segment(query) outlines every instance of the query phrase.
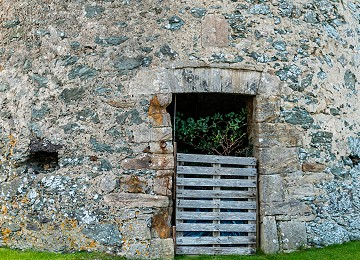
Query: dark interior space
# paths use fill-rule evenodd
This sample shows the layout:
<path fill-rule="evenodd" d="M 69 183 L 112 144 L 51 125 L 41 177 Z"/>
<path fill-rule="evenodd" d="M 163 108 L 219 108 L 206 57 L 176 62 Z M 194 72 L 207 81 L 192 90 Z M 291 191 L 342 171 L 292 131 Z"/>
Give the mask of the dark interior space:
<path fill-rule="evenodd" d="M 196 120 L 219 113 L 223 115 L 233 112 L 239 112 L 246 108 L 246 123 L 248 123 L 245 127 L 244 131 L 247 135 L 246 140 L 242 145 L 243 152 L 240 154 L 231 154 L 229 155 L 242 156 L 252 156 L 251 141 L 249 140 L 250 132 L 250 124 L 247 122 L 251 122 L 252 100 L 252 96 L 233 94 L 211 93 L 183 93 L 179 94 L 173 94 L 173 101 L 167 108 L 168 113 L 171 115 L 173 127 L 174 129 L 176 114 L 181 113 L 183 118 L 188 118 L 190 117 Z M 197 153 L 205 153 L 190 147 L 186 144 L 180 141 L 175 130 L 174 131 L 174 142 L 176 142 L 178 152 Z"/>
<path fill-rule="evenodd" d="M 214 114 L 218 112 L 222 114 L 238 111 L 243 108 L 246 108 L 251 97 L 251 96 L 240 95 L 232 94 L 208 93 L 183 93 L 179 94 L 174 94 L 172 103 L 168 107 L 167 109 L 173 119 L 174 113 L 175 101 L 176 103 L 176 110 L 182 113 L 186 116 L 190 116 L 196 119 L 202 117 Z"/>

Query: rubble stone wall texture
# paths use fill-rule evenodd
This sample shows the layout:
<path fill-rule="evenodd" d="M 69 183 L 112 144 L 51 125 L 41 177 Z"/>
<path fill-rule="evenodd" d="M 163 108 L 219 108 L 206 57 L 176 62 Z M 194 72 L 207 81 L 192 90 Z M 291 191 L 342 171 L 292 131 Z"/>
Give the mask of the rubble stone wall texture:
<path fill-rule="evenodd" d="M 165 108 L 171 103 L 172 93 L 189 92 L 213 92 L 254 95 L 253 128 L 255 155 L 259 162 L 260 245 L 265 252 L 294 250 L 303 245 L 320 246 L 360 239 L 360 123 L 359 119 L 360 5 L 359 0 L 276 0 L 272 1 L 240 0 L 108 0 L 88 1 L 80 0 L 58 1 L 0 0 L 0 213 L 0 245 L 5 246 L 55 251 L 94 250 L 141 258 L 173 257 L 173 245 L 171 234 L 173 154 L 171 119 Z"/>

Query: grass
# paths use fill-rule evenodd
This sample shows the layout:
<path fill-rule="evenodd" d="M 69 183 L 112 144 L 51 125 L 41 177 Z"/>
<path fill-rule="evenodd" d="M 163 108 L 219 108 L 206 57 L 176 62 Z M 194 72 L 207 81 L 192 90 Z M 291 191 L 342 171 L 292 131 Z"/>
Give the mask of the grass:
<path fill-rule="evenodd" d="M 321 249 L 309 249 L 287 254 L 280 254 L 266 255 L 260 253 L 254 256 L 234 256 L 236 255 L 228 256 L 176 256 L 175 260 L 351 260 L 360 260 L 360 241 L 355 242 L 351 242 L 340 245 L 329 246 Z M 0 259 L 3 260 L 125 260 L 125 258 L 116 256 L 111 256 L 106 254 L 81 252 L 77 253 L 69 254 L 54 253 L 30 251 L 23 251 L 4 248 L 0 248 Z"/>
<path fill-rule="evenodd" d="M 329 246 L 324 248 L 316 249 L 315 248 L 302 250 L 297 252 L 267 255 L 260 253 L 254 256 L 196 256 L 192 257 L 184 256 L 180 256 L 176 257 L 176 260 L 235 260 L 298 260 L 355 260 L 360 259 L 360 241 L 351 242 L 345 243 L 341 245 L 335 245 Z"/>
<path fill-rule="evenodd" d="M 95 253 L 84 252 L 70 253 L 59 253 L 41 252 L 29 250 L 22 251 L 20 250 L 14 250 L 6 248 L 0 248 L 0 259 L 3 260 L 125 260 L 124 257 L 108 255 L 109 254 Z"/>

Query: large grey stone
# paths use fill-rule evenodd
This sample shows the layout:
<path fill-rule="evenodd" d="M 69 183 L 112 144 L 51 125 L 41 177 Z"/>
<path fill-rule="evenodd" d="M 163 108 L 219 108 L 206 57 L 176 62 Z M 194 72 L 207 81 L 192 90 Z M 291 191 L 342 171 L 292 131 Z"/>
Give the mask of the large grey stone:
<path fill-rule="evenodd" d="M 285 198 L 285 190 L 284 181 L 281 175 L 262 175 L 258 177 L 260 178 L 259 179 L 260 203 L 261 202 L 269 203 L 274 202 L 283 202 Z"/>
<path fill-rule="evenodd" d="M 149 247 L 150 256 L 149 254 L 150 259 L 158 259 L 158 255 L 159 255 L 163 256 L 161 258 L 165 260 L 170 260 L 174 258 L 174 242 L 172 238 L 168 238 L 170 239 L 152 239 L 150 245 L 150 249 Z"/>
<path fill-rule="evenodd" d="M 280 215 L 295 216 L 301 216 L 309 214 L 312 212 L 311 207 L 304 202 L 298 200 L 292 199 L 293 200 L 282 202 L 262 203 L 262 207 L 260 209 L 260 213 L 267 216 Z"/>
<path fill-rule="evenodd" d="M 120 230 L 125 240 L 135 239 L 139 241 L 151 240 L 151 235 L 150 228 L 148 223 L 150 220 L 150 215 L 148 220 L 144 219 L 146 220 L 136 219 L 130 220 L 123 223 Z"/>
<path fill-rule="evenodd" d="M 95 242 L 106 245 L 113 246 L 121 246 L 122 244 L 122 238 L 121 234 L 116 226 L 111 224 L 93 224 L 95 225 L 90 225 L 83 229 L 82 232 L 84 234 L 88 237 L 94 239 Z"/>
<path fill-rule="evenodd" d="M 261 123 L 252 126 L 256 129 L 258 129 L 257 136 L 256 140 L 254 140 L 254 145 L 262 148 L 269 147 L 274 147 L 278 146 L 287 147 L 298 147 L 302 145 L 303 132 L 296 127 L 287 124 L 279 123 Z"/>
<path fill-rule="evenodd" d="M 260 226 L 260 239 L 261 243 L 260 246 L 264 253 L 269 253 L 267 254 L 275 253 L 279 251 L 279 240 L 277 228 L 276 221 L 274 216 L 265 216 L 264 218 L 263 216 Z"/>
<path fill-rule="evenodd" d="M 280 98 L 276 96 L 272 96 L 266 97 L 257 96 L 255 98 L 254 117 L 254 121 L 257 122 L 262 122 L 273 123 L 277 121 L 280 115 Z"/>
<path fill-rule="evenodd" d="M 258 149 L 259 167 L 258 167 L 260 174 L 277 174 L 287 172 L 294 172 L 299 170 L 300 168 L 299 158 L 297 148 L 275 147 L 270 148 L 262 148 Z"/>
<path fill-rule="evenodd" d="M 281 246 L 282 250 L 297 250 L 305 245 L 307 245 L 307 236 L 305 224 L 304 222 L 294 221 L 285 221 L 279 223 L 279 227 L 281 236 Z"/>
<path fill-rule="evenodd" d="M 290 110 L 286 110 L 282 112 L 285 122 L 295 125 L 300 125 L 306 129 L 309 128 L 314 121 L 314 120 L 311 116 L 307 110 L 301 107 L 295 107 Z"/>
<path fill-rule="evenodd" d="M 117 187 L 118 183 L 118 179 L 113 175 L 107 175 L 103 177 L 102 177 L 99 184 L 100 193 L 107 194 L 111 192 Z"/>

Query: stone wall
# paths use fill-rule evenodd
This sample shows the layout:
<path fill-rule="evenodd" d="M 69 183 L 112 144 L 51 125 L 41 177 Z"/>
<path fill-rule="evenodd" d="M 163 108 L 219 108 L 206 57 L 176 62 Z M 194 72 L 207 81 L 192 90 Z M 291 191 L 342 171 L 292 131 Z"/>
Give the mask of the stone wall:
<path fill-rule="evenodd" d="M 0 0 L 0 191 L 1 211 L 0 216 L 1 246 L 56 251 L 89 250 L 105 251 L 130 257 L 152 258 L 173 256 L 171 232 L 173 155 L 171 121 L 165 107 L 171 103 L 171 93 L 198 92 L 212 92 L 254 95 L 252 128 L 255 155 L 259 162 L 260 247 L 267 252 L 295 250 L 301 246 L 320 246 L 357 239 L 360 235 L 359 192 L 360 128 L 359 123 L 360 5 L 358 1 L 299 0 L 257 1 L 228 0 L 178 1 L 167 0 L 37 1 L 18 1 Z"/>

